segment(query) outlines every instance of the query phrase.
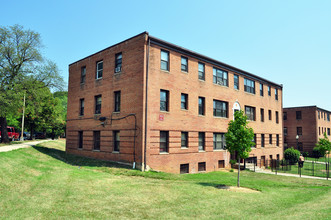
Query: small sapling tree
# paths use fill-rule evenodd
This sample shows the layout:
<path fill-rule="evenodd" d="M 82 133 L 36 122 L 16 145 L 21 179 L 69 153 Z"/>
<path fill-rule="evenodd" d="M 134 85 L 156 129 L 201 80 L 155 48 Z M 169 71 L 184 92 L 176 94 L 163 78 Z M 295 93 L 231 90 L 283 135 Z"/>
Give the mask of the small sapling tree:
<path fill-rule="evenodd" d="M 247 118 L 243 111 L 236 111 L 234 115 L 234 120 L 229 121 L 228 131 L 225 135 L 226 139 L 226 149 L 232 154 L 237 156 L 238 164 L 239 164 L 238 171 L 237 186 L 240 187 L 240 183 L 239 179 L 240 175 L 240 160 L 248 158 L 251 147 L 255 145 L 256 144 L 252 141 L 254 138 L 254 132 L 252 128 L 248 127 L 248 123 Z"/>

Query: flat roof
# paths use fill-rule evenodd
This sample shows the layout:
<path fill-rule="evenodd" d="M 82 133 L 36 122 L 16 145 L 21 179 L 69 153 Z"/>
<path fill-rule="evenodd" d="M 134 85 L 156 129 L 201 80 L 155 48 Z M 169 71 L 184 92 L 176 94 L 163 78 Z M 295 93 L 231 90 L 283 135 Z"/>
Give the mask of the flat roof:
<path fill-rule="evenodd" d="M 290 107 L 283 107 L 283 109 L 289 109 L 304 108 L 317 108 L 319 110 L 324 111 L 330 113 L 331 113 L 331 111 L 327 110 L 326 110 L 315 105 L 311 105 L 313 106 L 304 106 Z"/>

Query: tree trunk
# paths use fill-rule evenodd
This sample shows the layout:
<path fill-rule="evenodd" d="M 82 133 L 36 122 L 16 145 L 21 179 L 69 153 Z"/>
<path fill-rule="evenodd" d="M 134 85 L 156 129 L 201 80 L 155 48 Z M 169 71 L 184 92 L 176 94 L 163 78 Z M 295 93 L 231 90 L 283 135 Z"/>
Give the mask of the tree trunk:
<path fill-rule="evenodd" d="M 7 129 L 7 122 L 5 117 L 0 117 L 0 121 L 1 133 L 1 142 L 4 143 L 9 143 L 9 139 Z"/>
<path fill-rule="evenodd" d="M 240 180 L 239 182 L 240 174 L 240 158 L 238 155 L 238 172 L 237 183 L 237 187 L 240 187 Z"/>

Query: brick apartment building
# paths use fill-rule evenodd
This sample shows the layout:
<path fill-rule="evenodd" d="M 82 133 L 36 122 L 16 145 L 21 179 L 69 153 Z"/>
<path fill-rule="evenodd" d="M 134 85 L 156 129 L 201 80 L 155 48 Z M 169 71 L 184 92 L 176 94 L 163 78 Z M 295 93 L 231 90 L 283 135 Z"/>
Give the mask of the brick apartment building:
<path fill-rule="evenodd" d="M 313 149 L 320 138 L 323 138 L 324 133 L 326 133 L 330 140 L 330 135 L 331 125 L 330 118 L 331 112 L 320 108 L 316 106 L 306 106 L 302 107 L 283 108 L 284 134 L 284 148 L 293 147 L 303 152 L 308 152 L 312 153 Z"/>
<path fill-rule="evenodd" d="M 245 110 L 250 120 L 249 125 L 254 129 L 256 146 L 251 149 L 250 157 L 259 159 L 282 158 L 283 150 L 282 99 L 282 86 L 260 77 L 205 56 L 151 36 L 145 32 L 73 63 L 69 65 L 69 77 L 66 152 L 99 159 L 130 163 L 134 162 L 139 167 L 174 173 L 193 173 L 203 171 L 212 171 L 228 166 L 230 155 L 224 148 L 226 143 L 224 135 L 235 110 Z"/>

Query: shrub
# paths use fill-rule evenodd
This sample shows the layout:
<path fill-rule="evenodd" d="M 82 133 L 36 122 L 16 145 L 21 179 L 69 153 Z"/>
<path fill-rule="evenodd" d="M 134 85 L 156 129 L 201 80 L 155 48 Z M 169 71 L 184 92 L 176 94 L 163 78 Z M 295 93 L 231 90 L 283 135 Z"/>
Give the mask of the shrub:
<path fill-rule="evenodd" d="M 236 160 L 230 159 L 230 164 L 232 165 L 236 164 Z"/>
<path fill-rule="evenodd" d="M 310 156 L 309 155 L 309 153 L 307 152 L 303 152 L 303 156 L 306 157 Z"/>
<path fill-rule="evenodd" d="M 230 169 L 230 172 L 234 172 L 234 170 L 232 169 Z"/>
<path fill-rule="evenodd" d="M 289 161 L 289 162 L 291 165 L 296 164 L 299 160 L 300 155 L 300 151 L 297 150 L 292 147 L 293 148 L 289 148 L 285 150 L 284 154 L 284 158 Z"/>
<path fill-rule="evenodd" d="M 319 158 L 324 156 L 322 152 L 321 152 L 319 147 L 314 147 L 312 155 L 313 158 Z"/>

